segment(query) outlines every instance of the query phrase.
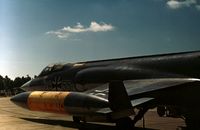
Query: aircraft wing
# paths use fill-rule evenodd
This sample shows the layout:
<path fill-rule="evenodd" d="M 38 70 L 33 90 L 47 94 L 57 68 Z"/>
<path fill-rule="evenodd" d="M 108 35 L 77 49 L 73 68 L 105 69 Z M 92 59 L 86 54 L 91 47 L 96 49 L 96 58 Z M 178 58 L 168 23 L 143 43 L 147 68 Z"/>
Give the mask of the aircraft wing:
<path fill-rule="evenodd" d="M 152 79 L 138 80 L 134 80 L 124 81 L 124 84 L 126 88 L 127 92 L 129 96 L 133 97 L 137 95 L 146 93 L 151 92 L 158 90 L 160 90 L 174 87 L 188 83 L 197 82 L 199 82 L 200 80 L 200 79 L 192 78 L 163 78 L 159 79 Z"/>
<path fill-rule="evenodd" d="M 158 100 L 156 94 L 154 93 L 158 91 L 158 95 L 159 95 L 159 91 L 164 91 L 167 89 L 173 89 L 177 87 L 188 83 L 199 82 L 200 82 L 200 79 L 188 78 L 162 78 L 160 79 L 153 79 L 135 80 L 131 80 L 123 81 L 126 91 L 131 101 L 132 108 L 133 107 L 135 107 L 140 106 L 154 100 Z M 109 88 L 109 82 L 91 90 L 85 92 L 85 93 L 93 95 L 98 96 L 107 100 L 108 100 Z M 107 109 L 103 109 L 107 112 L 109 112 L 111 111 Z M 119 94 L 119 98 L 120 96 L 120 92 L 118 92 Z M 148 93 L 152 93 L 153 91 L 153 95 Z M 103 110 L 101 110 L 99 111 L 103 112 Z M 118 87 L 117 85 L 116 87 Z"/>

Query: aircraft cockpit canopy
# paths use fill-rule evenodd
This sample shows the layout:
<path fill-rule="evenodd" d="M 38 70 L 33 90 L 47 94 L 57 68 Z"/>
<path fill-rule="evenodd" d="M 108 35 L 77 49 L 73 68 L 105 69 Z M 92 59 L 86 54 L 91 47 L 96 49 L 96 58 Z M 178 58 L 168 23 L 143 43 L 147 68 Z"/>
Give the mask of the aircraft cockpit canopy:
<path fill-rule="evenodd" d="M 47 75 L 53 72 L 61 71 L 64 67 L 64 65 L 62 64 L 53 64 L 55 65 L 50 65 L 44 68 L 40 74 L 39 73 L 39 77 Z"/>

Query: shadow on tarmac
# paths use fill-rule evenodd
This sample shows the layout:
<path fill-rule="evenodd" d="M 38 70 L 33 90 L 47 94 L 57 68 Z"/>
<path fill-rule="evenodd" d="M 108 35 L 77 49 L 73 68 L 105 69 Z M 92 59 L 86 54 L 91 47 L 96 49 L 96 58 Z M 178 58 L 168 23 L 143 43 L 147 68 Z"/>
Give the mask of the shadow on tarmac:
<path fill-rule="evenodd" d="M 47 119 L 43 119 L 39 118 L 41 119 L 29 118 L 20 118 L 24 120 L 33 122 L 42 124 L 55 125 L 59 125 L 63 127 L 68 127 L 77 129 L 82 130 L 100 130 L 104 129 L 109 130 L 115 130 L 118 129 L 114 126 L 104 125 L 100 124 L 86 123 L 76 123 L 72 121 L 58 120 Z M 153 129 L 143 128 L 139 128 L 137 127 L 133 130 L 155 130 Z"/>

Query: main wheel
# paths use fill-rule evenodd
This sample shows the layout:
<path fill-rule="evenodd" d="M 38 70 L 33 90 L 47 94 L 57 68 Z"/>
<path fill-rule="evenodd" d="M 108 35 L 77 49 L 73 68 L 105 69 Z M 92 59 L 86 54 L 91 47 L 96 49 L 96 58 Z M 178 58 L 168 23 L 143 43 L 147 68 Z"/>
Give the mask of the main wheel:
<path fill-rule="evenodd" d="M 196 130 L 200 128 L 200 119 L 195 119 L 188 117 L 186 117 L 185 121 L 186 125 L 186 129 L 189 130 Z"/>
<path fill-rule="evenodd" d="M 131 119 L 132 118 L 126 117 L 124 118 L 118 119 L 116 122 L 116 126 L 118 130 L 130 130 L 134 129 L 134 125 Z"/>
<path fill-rule="evenodd" d="M 73 121 L 76 123 L 80 123 L 80 118 L 79 117 L 73 116 Z"/>
<path fill-rule="evenodd" d="M 165 114 L 165 109 L 166 111 L 165 106 L 158 106 L 157 109 L 157 114 L 161 117 L 163 117 Z"/>

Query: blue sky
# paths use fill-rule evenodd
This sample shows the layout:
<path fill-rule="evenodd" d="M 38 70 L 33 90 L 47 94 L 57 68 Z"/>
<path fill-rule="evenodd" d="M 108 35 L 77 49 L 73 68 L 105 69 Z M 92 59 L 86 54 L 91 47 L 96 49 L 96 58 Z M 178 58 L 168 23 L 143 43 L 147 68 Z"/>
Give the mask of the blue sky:
<path fill-rule="evenodd" d="M 17 76 L 24 76 L 28 74 L 31 76 L 36 75 L 48 64 L 62 62 L 62 63 L 113 58 L 153 54 L 176 52 L 185 51 L 200 50 L 200 2 L 196 0 L 184 0 L 180 1 L 176 0 L 115 0 L 112 1 L 104 0 L 97 1 L 97 0 L 49 0 L 0 0 L 0 75 L 7 75 L 13 79 Z"/>

